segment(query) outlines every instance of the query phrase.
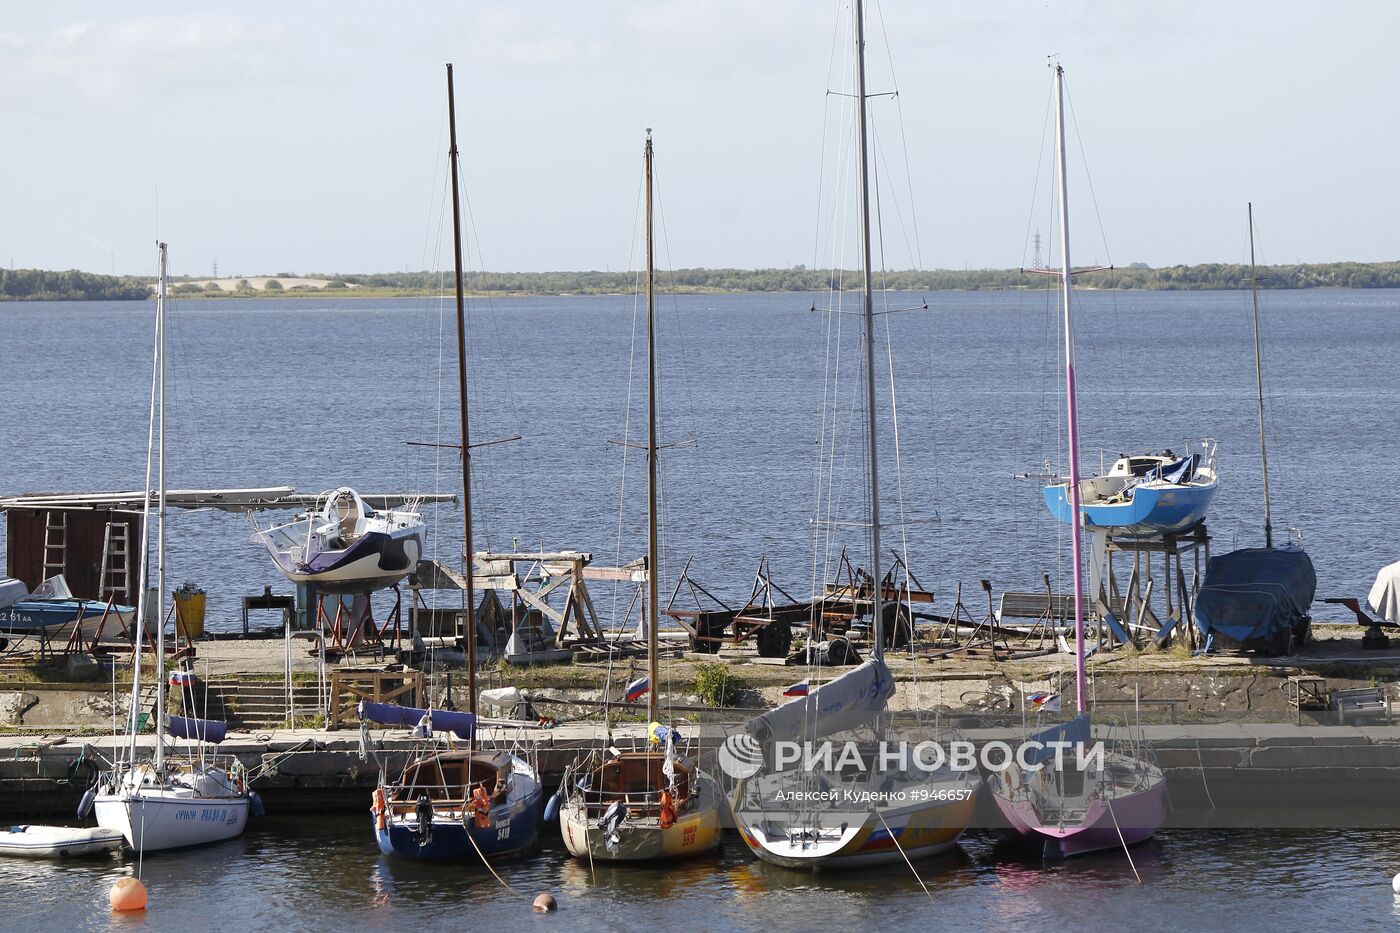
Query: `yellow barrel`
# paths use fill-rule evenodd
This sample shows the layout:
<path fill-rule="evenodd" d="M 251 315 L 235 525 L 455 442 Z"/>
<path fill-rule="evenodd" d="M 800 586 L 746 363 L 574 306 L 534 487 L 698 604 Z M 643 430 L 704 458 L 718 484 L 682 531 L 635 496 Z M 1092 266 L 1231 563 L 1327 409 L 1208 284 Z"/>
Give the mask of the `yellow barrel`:
<path fill-rule="evenodd" d="M 191 639 L 199 638 L 204 634 L 206 594 L 202 592 L 175 591 L 174 597 L 176 608 L 176 633 Z"/>

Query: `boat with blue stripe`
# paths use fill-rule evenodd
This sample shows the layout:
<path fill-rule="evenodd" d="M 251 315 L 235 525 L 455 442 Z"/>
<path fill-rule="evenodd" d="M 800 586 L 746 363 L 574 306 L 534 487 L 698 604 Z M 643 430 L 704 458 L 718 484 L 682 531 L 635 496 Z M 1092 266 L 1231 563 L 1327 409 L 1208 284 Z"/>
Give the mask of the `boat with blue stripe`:
<path fill-rule="evenodd" d="M 1179 455 L 1169 449 L 1160 454 L 1121 455 L 1106 473 L 1080 480 L 1081 510 L 1085 528 L 1104 528 L 1117 536 L 1146 537 L 1184 533 L 1203 521 L 1218 487 L 1216 464 L 1217 444 L 1206 439 L 1198 450 Z M 1053 476 L 1044 489 L 1044 499 L 1051 513 L 1062 522 L 1071 524 L 1073 515 L 1067 483 Z"/>

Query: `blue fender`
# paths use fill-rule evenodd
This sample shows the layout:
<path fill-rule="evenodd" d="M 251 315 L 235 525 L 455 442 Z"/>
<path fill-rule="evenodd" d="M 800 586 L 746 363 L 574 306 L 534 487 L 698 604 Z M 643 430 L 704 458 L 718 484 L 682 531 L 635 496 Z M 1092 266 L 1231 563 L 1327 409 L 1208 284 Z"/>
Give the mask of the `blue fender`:
<path fill-rule="evenodd" d="M 543 815 L 543 819 L 548 822 L 552 822 L 558 819 L 559 811 L 562 803 L 563 795 L 563 788 L 561 788 L 547 801 Z"/>
<path fill-rule="evenodd" d="M 92 810 L 95 798 L 95 788 L 91 787 L 86 790 L 81 799 L 76 811 L 78 818 L 86 818 Z"/>
<path fill-rule="evenodd" d="M 248 794 L 251 814 L 256 817 L 262 817 L 266 815 L 265 807 L 259 794 L 255 791 L 250 791 Z"/>

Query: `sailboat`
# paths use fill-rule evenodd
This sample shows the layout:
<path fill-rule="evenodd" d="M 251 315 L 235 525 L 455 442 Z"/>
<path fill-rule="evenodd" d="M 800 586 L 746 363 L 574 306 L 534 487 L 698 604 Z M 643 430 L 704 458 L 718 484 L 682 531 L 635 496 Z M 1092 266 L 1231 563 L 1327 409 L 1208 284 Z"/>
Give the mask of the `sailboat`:
<path fill-rule="evenodd" d="M 990 776 L 991 793 L 1013 839 L 1040 846 L 1045 855 L 1070 856 L 1130 845 L 1152 837 L 1166 817 L 1166 787 L 1164 773 L 1152 759 L 1145 743 L 1128 743 L 1099 755 L 1064 755 L 1060 767 L 1049 766 L 1044 759 L 1026 755 L 1026 768 L 1017 763 Z M 1079 433 L 1072 319 L 1072 270 L 1070 258 L 1068 190 L 1065 161 L 1063 67 L 1054 65 L 1062 260 L 1060 268 L 1065 366 L 1068 479 L 1067 488 L 1072 516 L 1083 515 L 1079 469 Z M 1093 740 L 1086 687 L 1084 598 L 1081 535 L 1088 518 L 1070 521 L 1074 596 L 1075 660 L 1077 715 L 1067 723 L 1054 725 L 1027 736 L 1027 743 L 1067 742 L 1082 750 Z"/>
<path fill-rule="evenodd" d="M 341 487 L 319 496 L 316 506 L 295 521 L 256 532 L 250 541 L 265 546 L 278 570 L 293 584 L 313 584 L 325 593 L 364 593 L 393 586 L 416 569 L 424 548 L 425 526 L 421 515 L 414 508 L 374 510 L 352 487 Z"/>
<path fill-rule="evenodd" d="M 430 743 L 428 750 L 410 757 L 396 781 L 382 773 L 372 797 L 372 824 L 377 844 L 384 854 L 426 860 L 477 858 L 488 860 L 524 853 L 534 845 L 539 831 L 542 791 L 536 764 L 514 752 L 480 749 L 476 743 L 477 716 L 475 599 L 464 288 L 453 67 L 447 64 L 447 79 L 456 297 L 459 402 L 464 520 L 465 644 L 470 711 L 462 712 L 409 708 L 391 704 L 361 703 L 360 717 L 388 725 L 407 725 Z M 466 749 L 444 748 L 436 740 L 436 732 L 448 732 L 467 742 Z"/>
<path fill-rule="evenodd" d="M 645 144 L 647 267 L 646 280 L 648 387 L 648 532 L 646 617 L 648 670 L 647 678 L 628 687 L 629 700 L 646 690 L 649 726 L 645 748 L 609 751 L 601 762 L 593 754 L 571 765 L 547 811 L 552 816 L 556 808 L 565 845 L 574 857 L 613 861 L 637 861 L 687 857 L 706 852 L 719 844 L 721 796 L 717 785 L 688 755 L 676 730 L 662 723 L 659 705 L 659 594 L 658 475 L 656 322 L 654 288 L 652 137 L 648 128 Z"/>
<path fill-rule="evenodd" d="M 92 808 L 99 826 L 118 830 L 133 849 L 145 853 L 203 845 L 236 837 L 244 831 L 250 811 L 260 806 L 246 787 L 246 776 L 235 758 L 205 755 L 202 743 L 197 752 L 181 755 L 167 754 L 166 734 L 193 740 L 221 741 L 227 726 L 223 724 L 166 715 L 165 625 L 161 620 L 155 623 L 156 733 L 153 753 L 148 757 L 140 752 L 138 740 L 143 643 L 151 619 L 163 620 L 166 573 L 165 345 L 167 280 L 167 245 L 157 243 L 159 269 L 150 427 L 142 527 L 141 589 L 138 598 L 127 755 L 110 770 L 99 775 L 96 787 L 88 792 L 79 808 L 80 817 Z M 154 460 L 159 461 L 156 491 L 156 568 L 154 592 L 158 603 L 153 607 L 147 587 L 152 505 L 151 484 Z"/>
<path fill-rule="evenodd" d="M 1275 548 L 1270 503 L 1257 271 L 1255 260 L 1252 202 L 1248 206 L 1250 249 L 1251 289 L 1262 481 L 1264 548 L 1243 548 L 1210 558 L 1205 579 L 1192 611 L 1197 628 L 1206 638 L 1207 651 L 1217 647 L 1233 647 L 1274 655 L 1291 654 L 1295 646 L 1307 643 L 1311 633 L 1310 608 L 1316 591 L 1316 574 L 1310 559 L 1299 544 L 1289 542 Z"/>
<path fill-rule="evenodd" d="M 954 771 L 945 762 L 934 768 L 917 767 L 907 758 L 887 763 L 883 754 L 885 743 L 851 742 L 833 764 L 781 769 L 772 753 L 778 741 L 806 744 L 816 739 L 837 736 L 880 722 L 896 684 L 884 658 L 888 592 L 885 585 L 870 586 L 873 655 L 857 666 L 748 722 L 745 733 L 725 740 L 732 758 L 730 774 L 739 778 L 731 794 L 731 806 L 741 839 L 761 859 L 784 867 L 815 870 L 864 867 L 934 855 L 952 848 L 971 822 L 981 784 L 974 771 Z M 857 0 L 852 4 L 863 278 L 861 351 L 863 355 L 868 524 L 872 581 L 882 581 L 879 464 L 875 396 L 873 273 L 863 4 Z M 733 761 L 750 761 L 735 775 Z"/>

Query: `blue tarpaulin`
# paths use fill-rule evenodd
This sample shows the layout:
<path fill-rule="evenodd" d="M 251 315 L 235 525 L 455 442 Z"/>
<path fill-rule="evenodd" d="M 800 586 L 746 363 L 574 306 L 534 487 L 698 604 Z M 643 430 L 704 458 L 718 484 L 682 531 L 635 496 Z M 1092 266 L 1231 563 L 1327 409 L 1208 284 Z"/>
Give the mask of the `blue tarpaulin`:
<path fill-rule="evenodd" d="M 476 720 L 472 713 L 405 707 L 394 704 L 387 704 L 362 701 L 358 707 L 359 717 L 386 725 L 398 725 L 414 728 L 427 714 L 434 730 L 447 731 L 466 741 L 473 737 Z"/>
<path fill-rule="evenodd" d="M 167 733 L 175 737 L 205 741 L 217 744 L 223 741 L 227 735 L 228 726 L 226 722 L 176 716 L 169 716 L 167 722 Z"/>
<path fill-rule="evenodd" d="M 1312 563 L 1304 551 L 1295 547 L 1241 549 L 1210 559 L 1204 584 L 1197 599 L 1193 614 L 1197 628 L 1205 635 L 1219 634 L 1247 648 L 1260 647 L 1282 637 L 1285 629 L 1299 630 L 1310 609 L 1316 591 L 1316 576 Z"/>

